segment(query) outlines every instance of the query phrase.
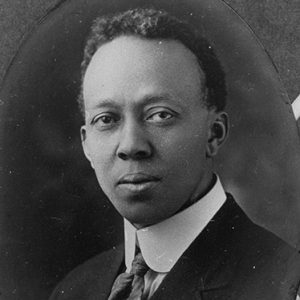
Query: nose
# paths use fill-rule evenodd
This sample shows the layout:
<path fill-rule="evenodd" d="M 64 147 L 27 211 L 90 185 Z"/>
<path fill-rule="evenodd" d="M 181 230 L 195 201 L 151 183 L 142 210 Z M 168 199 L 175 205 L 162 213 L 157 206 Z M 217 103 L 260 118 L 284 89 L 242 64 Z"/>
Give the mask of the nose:
<path fill-rule="evenodd" d="M 117 155 L 120 159 L 125 160 L 130 160 L 128 159 L 136 160 L 140 160 L 148 158 L 152 156 L 153 152 L 153 148 L 148 137 L 147 131 L 143 129 L 143 127 L 136 123 L 132 122 L 132 123 L 124 125 L 123 129 L 120 133 L 120 137 L 119 144 L 117 150 Z"/>

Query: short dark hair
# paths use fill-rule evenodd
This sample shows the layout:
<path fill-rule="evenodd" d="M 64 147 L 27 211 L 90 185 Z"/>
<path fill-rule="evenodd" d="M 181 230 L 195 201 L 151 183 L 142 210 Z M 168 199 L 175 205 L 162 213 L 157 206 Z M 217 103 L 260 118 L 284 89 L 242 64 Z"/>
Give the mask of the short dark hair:
<path fill-rule="evenodd" d="M 175 40 L 180 42 L 191 51 L 197 58 L 199 65 L 205 76 L 203 87 L 202 87 L 205 97 L 204 101 L 208 108 L 214 108 L 219 111 L 224 109 L 226 102 L 226 92 L 225 75 L 221 65 L 215 54 L 213 49 L 206 39 L 199 34 L 198 31 L 186 22 L 175 17 L 163 10 L 158 10 L 150 8 L 137 8 L 110 15 L 102 16 L 96 19 L 93 24 L 84 49 L 84 57 L 81 66 L 81 82 L 83 82 L 84 75 L 91 60 L 96 51 L 104 44 L 120 36 L 136 36 L 147 39 L 160 39 Z M 84 116 L 84 101 L 81 85 L 81 91 L 78 100 L 80 108 Z"/>

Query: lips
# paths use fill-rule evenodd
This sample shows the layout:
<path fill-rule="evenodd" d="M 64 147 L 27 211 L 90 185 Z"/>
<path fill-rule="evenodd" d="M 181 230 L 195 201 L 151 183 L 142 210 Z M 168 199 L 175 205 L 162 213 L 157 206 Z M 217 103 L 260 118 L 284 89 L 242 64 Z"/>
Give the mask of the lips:
<path fill-rule="evenodd" d="M 133 174 L 127 174 L 123 176 L 119 179 L 118 184 L 139 184 L 149 182 L 155 182 L 160 181 L 160 179 L 159 177 L 146 174 L 142 173 L 135 173 Z"/>
<path fill-rule="evenodd" d="M 121 177 L 118 181 L 118 185 L 121 189 L 131 193 L 138 193 L 154 188 L 161 179 L 160 177 L 154 176 L 148 174 L 140 173 L 136 173 L 132 174 L 127 174 Z"/>

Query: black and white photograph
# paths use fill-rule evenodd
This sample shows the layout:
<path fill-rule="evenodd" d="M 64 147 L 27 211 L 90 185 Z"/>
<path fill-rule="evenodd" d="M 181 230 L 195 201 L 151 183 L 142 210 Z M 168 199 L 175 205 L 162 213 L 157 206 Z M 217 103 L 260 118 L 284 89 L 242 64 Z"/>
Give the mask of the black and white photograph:
<path fill-rule="evenodd" d="M 300 0 L 0 0 L 0 300 L 264 300 L 300 300 Z"/>

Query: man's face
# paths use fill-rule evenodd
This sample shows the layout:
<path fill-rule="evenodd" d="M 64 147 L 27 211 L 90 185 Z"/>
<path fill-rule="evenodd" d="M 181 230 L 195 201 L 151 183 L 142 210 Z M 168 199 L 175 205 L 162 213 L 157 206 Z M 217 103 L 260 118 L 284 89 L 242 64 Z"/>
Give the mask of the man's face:
<path fill-rule="evenodd" d="M 207 155 L 207 149 L 211 133 L 211 127 L 213 112 L 208 110 L 202 101 L 201 82 L 201 73 L 195 55 L 179 42 L 164 40 L 148 40 L 130 36 L 122 36 L 100 47 L 93 57 L 87 69 L 83 84 L 83 92 L 86 114 L 86 124 L 81 131 L 84 150 L 94 169 L 101 188 L 121 215 L 139 227 L 156 223 L 174 214 L 188 201 L 202 193 L 211 182 L 211 163 Z"/>

